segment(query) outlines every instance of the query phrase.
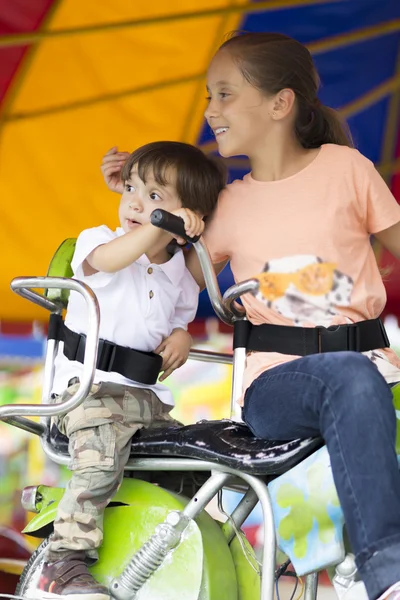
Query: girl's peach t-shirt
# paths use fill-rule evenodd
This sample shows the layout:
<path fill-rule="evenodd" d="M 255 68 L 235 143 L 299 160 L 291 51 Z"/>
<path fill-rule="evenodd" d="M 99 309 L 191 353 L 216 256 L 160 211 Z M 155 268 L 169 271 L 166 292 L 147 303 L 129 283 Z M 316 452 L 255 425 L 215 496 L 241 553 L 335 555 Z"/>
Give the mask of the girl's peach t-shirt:
<path fill-rule="evenodd" d="M 370 241 L 370 235 L 386 229 L 400 221 L 400 207 L 372 163 L 355 149 L 331 144 L 322 145 L 317 156 L 306 168 L 294 175 L 279 181 L 264 182 L 253 180 L 251 173 L 227 186 L 221 195 L 212 221 L 203 236 L 215 264 L 229 258 L 235 281 L 239 282 L 261 274 L 259 291 L 255 295 L 247 294 L 242 298 L 249 320 L 254 324 L 270 323 L 282 325 L 315 326 L 327 326 L 377 318 L 386 304 L 386 293 Z M 257 376 L 267 369 L 298 357 L 274 353 L 255 352 L 248 355 L 244 383 L 245 390 Z M 400 360 L 391 349 L 377 349 L 366 353 L 388 382 L 400 381 Z"/>

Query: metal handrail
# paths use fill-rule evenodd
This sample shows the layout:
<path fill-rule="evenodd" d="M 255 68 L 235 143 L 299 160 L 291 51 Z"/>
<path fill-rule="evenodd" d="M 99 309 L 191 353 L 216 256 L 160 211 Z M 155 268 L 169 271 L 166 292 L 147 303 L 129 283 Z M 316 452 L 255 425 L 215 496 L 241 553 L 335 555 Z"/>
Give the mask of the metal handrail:
<path fill-rule="evenodd" d="M 233 306 L 240 306 L 234 301 L 239 297 L 247 293 L 253 293 L 259 290 L 259 282 L 256 278 L 246 280 L 237 284 L 232 285 L 231 287 L 226 290 L 223 296 L 223 302 L 225 309 L 229 311 L 233 310 Z M 244 311 L 243 307 L 240 308 Z"/>
<path fill-rule="evenodd" d="M 71 290 L 79 293 L 83 296 L 87 306 L 88 314 L 88 328 L 82 373 L 78 389 L 70 399 L 58 404 L 29 404 L 7 405 L 0 407 L 0 420 L 8 417 L 19 416 L 37 416 L 48 417 L 65 414 L 80 405 L 87 396 L 92 386 L 94 378 L 99 334 L 100 312 L 97 299 L 90 287 L 78 280 L 58 277 L 17 277 L 11 281 L 11 289 L 21 296 L 30 300 L 52 312 L 61 313 L 62 306 L 50 300 L 33 290 L 54 288 Z"/>
<path fill-rule="evenodd" d="M 203 362 L 209 362 L 223 364 L 232 364 L 233 360 L 233 356 L 232 353 L 223 353 L 211 351 L 192 348 L 189 353 L 188 359 L 196 360 Z"/>

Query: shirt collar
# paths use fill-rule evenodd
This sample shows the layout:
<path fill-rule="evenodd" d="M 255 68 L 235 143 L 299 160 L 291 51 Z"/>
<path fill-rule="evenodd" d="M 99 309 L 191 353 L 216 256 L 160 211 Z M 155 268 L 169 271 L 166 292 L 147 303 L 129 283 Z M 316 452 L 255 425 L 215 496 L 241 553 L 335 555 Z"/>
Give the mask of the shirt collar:
<path fill-rule="evenodd" d="M 185 265 L 184 254 L 181 248 L 177 247 L 172 257 L 165 263 L 153 265 L 157 268 L 161 269 L 170 280 L 173 285 L 179 285 L 185 270 Z M 147 256 L 144 254 L 134 262 L 147 267 L 151 264 Z M 125 234 L 124 230 L 119 226 L 116 230 L 116 235 L 121 236 Z"/>

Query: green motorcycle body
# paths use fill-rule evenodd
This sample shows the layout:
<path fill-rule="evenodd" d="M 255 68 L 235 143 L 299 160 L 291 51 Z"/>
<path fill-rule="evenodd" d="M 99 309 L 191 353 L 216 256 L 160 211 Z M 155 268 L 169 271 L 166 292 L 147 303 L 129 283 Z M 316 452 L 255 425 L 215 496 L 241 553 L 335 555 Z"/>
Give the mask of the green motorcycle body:
<path fill-rule="evenodd" d="M 186 529 L 178 546 L 169 554 L 161 565 L 144 585 L 137 596 L 138 600 L 154 598 L 161 600 L 171 600 L 180 597 L 190 600 L 252 600 L 260 595 L 260 583 L 257 564 L 253 551 L 242 533 L 240 541 L 236 535 L 229 545 L 223 527 L 204 510 Z M 91 568 L 91 572 L 98 581 L 108 586 L 125 568 L 134 554 L 144 545 L 153 534 L 157 525 L 163 522 L 170 511 L 183 510 L 188 500 L 182 496 L 175 494 L 160 487 L 140 480 L 125 479 L 110 506 L 106 509 L 104 519 L 104 540 L 99 552 L 99 561 Z M 44 532 L 48 531 L 55 518 L 58 504 L 64 493 L 63 489 L 38 486 L 38 495 L 41 499 L 37 504 L 38 513 L 24 529 L 24 533 L 41 538 Z"/>

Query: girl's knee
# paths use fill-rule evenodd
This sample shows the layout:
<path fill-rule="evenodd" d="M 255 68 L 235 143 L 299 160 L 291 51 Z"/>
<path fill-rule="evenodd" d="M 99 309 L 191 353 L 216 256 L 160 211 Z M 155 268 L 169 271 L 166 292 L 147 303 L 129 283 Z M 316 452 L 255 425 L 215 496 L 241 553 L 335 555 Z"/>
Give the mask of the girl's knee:
<path fill-rule="evenodd" d="M 361 385 L 370 385 L 372 382 L 380 384 L 387 385 L 384 379 L 370 359 L 361 353 L 349 351 L 337 352 L 335 358 L 335 362 L 331 364 L 335 367 L 331 375 L 340 382 L 345 382 L 348 384 L 353 384 L 358 381 Z"/>
<path fill-rule="evenodd" d="M 338 402 L 343 402 L 352 403 L 348 406 L 349 410 L 358 408 L 360 403 L 362 404 L 362 410 L 367 411 L 372 407 L 371 403 L 377 406 L 391 406 L 392 402 L 392 394 L 390 389 L 384 378 L 370 359 L 361 353 L 353 352 L 339 352 L 337 357 L 336 366 L 332 373 L 329 386 L 333 392 L 332 396 Z"/>

